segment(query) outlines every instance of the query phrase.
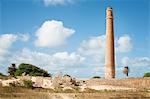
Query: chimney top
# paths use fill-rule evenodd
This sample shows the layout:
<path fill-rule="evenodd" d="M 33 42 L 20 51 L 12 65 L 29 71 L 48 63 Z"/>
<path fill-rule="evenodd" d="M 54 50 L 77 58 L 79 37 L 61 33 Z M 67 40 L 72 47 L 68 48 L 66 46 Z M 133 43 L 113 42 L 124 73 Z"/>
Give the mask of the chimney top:
<path fill-rule="evenodd" d="M 107 7 L 107 10 L 112 10 L 112 7 L 108 6 L 110 7 Z"/>

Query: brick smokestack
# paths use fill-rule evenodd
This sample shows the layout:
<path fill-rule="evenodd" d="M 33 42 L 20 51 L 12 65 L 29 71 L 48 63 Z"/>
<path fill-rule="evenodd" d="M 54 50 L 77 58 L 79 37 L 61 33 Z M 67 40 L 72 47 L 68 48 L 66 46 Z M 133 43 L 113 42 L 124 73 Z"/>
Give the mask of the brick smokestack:
<path fill-rule="evenodd" d="M 108 7 L 106 11 L 106 48 L 105 63 L 105 78 L 108 79 L 115 78 L 115 57 L 114 42 L 114 33 L 113 18 L 113 11 L 111 7 Z"/>

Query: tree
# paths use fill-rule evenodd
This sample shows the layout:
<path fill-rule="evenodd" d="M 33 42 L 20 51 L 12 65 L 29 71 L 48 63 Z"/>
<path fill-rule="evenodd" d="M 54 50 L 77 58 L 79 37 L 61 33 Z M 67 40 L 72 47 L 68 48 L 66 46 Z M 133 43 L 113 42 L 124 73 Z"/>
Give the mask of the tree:
<path fill-rule="evenodd" d="M 129 69 L 128 65 L 127 67 L 126 65 L 123 70 L 123 73 L 126 74 L 127 78 L 128 77 Z"/>
<path fill-rule="evenodd" d="M 11 65 L 12 66 L 8 67 L 8 71 L 9 75 L 14 77 L 15 75 L 15 73 L 17 69 L 15 64 L 11 64 Z"/>
<path fill-rule="evenodd" d="M 51 75 L 46 71 L 38 67 L 31 64 L 29 64 L 23 63 L 19 65 L 17 71 L 15 73 L 16 76 L 21 76 L 24 72 L 26 76 L 27 74 L 30 76 L 37 76 L 50 77 Z"/>
<path fill-rule="evenodd" d="M 146 72 L 148 73 L 145 73 L 143 77 L 150 77 L 150 72 Z"/>

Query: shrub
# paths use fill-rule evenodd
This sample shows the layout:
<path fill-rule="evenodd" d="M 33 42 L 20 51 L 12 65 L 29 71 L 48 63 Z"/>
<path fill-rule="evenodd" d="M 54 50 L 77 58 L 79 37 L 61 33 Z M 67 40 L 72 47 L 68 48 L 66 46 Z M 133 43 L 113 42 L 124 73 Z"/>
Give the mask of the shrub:
<path fill-rule="evenodd" d="M 76 91 L 74 92 L 80 92 L 81 88 L 77 86 L 75 86 L 72 88 Z"/>
<path fill-rule="evenodd" d="M 95 77 L 91 77 L 94 78 L 102 78 L 99 76 L 93 76 Z"/>
<path fill-rule="evenodd" d="M 150 77 L 150 72 L 148 72 L 144 74 L 144 77 Z"/>
<path fill-rule="evenodd" d="M 33 82 L 30 80 L 25 80 L 23 81 L 24 87 L 29 88 L 33 88 Z"/>
<path fill-rule="evenodd" d="M 3 76 L 7 76 L 5 75 L 1 73 L 0 72 L 0 76 L 5 77 Z"/>
<path fill-rule="evenodd" d="M 0 79 L 4 80 L 11 79 L 11 76 L 7 76 L 2 73 L 0 73 Z"/>
<path fill-rule="evenodd" d="M 55 86 L 54 91 L 57 93 L 63 92 L 63 88 L 60 86 L 56 87 Z"/>

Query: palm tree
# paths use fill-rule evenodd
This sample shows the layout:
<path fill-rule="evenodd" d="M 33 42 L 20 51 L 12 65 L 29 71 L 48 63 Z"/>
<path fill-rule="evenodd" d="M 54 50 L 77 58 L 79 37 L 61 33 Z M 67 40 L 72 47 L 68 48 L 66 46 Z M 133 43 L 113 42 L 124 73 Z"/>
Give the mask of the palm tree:
<path fill-rule="evenodd" d="M 129 69 L 128 65 L 127 67 L 126 65 L 123 70 L 123 73 L 126 74 L 127 78 L 128 77 Z"/>

